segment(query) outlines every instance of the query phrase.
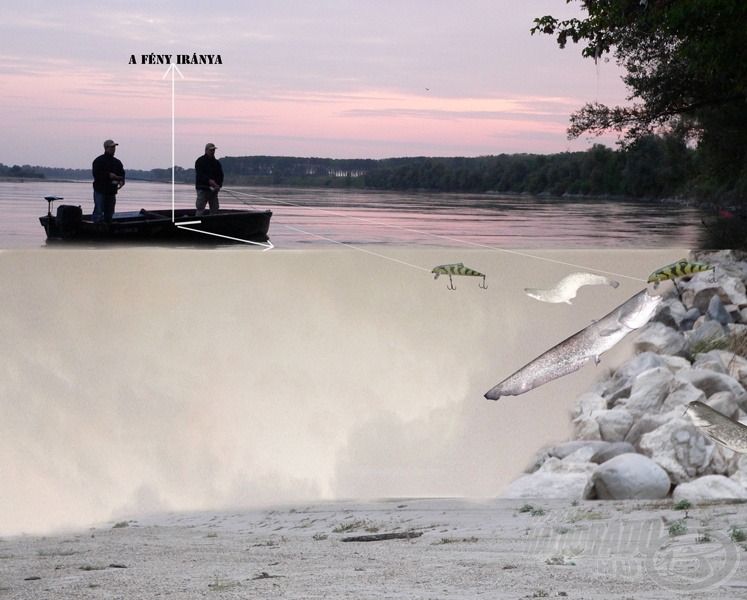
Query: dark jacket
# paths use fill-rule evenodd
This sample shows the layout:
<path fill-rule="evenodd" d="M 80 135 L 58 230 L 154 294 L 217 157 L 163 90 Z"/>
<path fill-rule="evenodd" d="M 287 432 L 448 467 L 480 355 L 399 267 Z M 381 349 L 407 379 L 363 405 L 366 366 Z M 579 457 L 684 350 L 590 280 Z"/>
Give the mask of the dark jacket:
<path fill-rule="evenodd" d="M 94 176 L 93 187 L 94 191 L 109 194 L 116 194 L 118 190 L 117 182 L 111 180 L 109 175 L 111 172 L 124 178 L 125 174 L 122 162 L 112 155 L 105 152 L 94 160 L 92 166 L 93 178 Z"/>
<path fill-rule="evenodd" d="M 219 186 L 223 186 L 224 175 L 220 161 L 213 156 L 203 155 L 195 161 L 195 172 L 196 178 L 195 185 L 196 189 L 206 189 L 210 187 L 209 180 L 214 180 Z"/>

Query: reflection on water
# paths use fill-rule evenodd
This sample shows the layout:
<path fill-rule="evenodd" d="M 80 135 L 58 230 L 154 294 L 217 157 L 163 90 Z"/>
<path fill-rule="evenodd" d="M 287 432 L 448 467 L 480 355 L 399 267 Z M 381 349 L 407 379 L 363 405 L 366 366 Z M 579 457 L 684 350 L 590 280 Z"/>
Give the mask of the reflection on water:
<path fill-rule="evenodd" d="M 228 207 L 250 206 L 274 211 L 269 238 L 278 247 L 299 248 L 337 243 L 518 248 L 613 248 L 714 247 L 714 240 L 708 237 L 698 209 L 674 204 L 598 199 L 565 199 L 477 194 L 398 193 L 369 191 L 317 190 L 278 188 L 225 188 L 221 194 L 221 206 Z M 5 216 L 0 222 L 0 245 L 7 247 L 36 247 L 45 243 L 38 217 L 46 213 L 45 195 L 64 196 L 64 203 L 79 204 L 89 213 L 92 207 L 91 182 L 42 182 L 8 183 L 0 183 L 0 206 Z M 172 185 L 130 181 L 118 195 L 117 210 L 162 209 L 172 207 Z M 178 209 L 194 205 L 194 188 L 180 184 L 174 189 L 173 202 Z"/>

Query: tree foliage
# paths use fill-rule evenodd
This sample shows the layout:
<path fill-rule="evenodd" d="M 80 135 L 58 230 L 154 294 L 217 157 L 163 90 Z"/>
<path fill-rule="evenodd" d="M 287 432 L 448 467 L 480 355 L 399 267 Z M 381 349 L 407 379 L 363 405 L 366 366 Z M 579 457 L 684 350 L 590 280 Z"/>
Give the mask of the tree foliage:
<path fill-rule="evenodd" d="M 1 163 L 0 164 L 0 177 L 34 178 L 44 178 L 44 175 L 39 171 L 37 167 L 33 167 L 28 165 L 18 166 L 20 165 L 7 166 Z"/>
<path fill-rule="evenodd" d="M 579 1 L 587 16 L 583 19 L 560 20 L 551 16 L 537 18 L 532 33 L 554 34 L 561 49 L 570 41 L 584 44 L 582 55 L 598 60 L 609 52 L 627 72 L 623 79 L 630 92 L 629 105 L 609 107 L 596 102 L 588 103 L 570 117 L 569 137 L 574 138 L 586 133 L 597 134 L 610 130 L 620 132 L 627 143 L 640 140 L 656 131 L 667 131 L 686 139 L 695 140 L 703 154 L 704 182 L 716 191 L 730 190 L 739 196 L 747 192 L 747 47 L 747 3 L 742 0 L 565 0 Z"/>

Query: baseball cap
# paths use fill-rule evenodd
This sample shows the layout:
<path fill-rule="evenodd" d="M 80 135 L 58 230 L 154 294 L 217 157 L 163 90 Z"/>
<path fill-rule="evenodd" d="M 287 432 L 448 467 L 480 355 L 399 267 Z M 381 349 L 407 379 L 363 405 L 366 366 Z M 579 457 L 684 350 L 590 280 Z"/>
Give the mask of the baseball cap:
<path fill-rule="evenodd" d="M 207 145 L 206 143 L 205 150 L 217 149 L 216 148 L 216 146 L 212 143 L 208 143 Z"/>
<path fill-rule="evenodd" d="M 117 146 L 118 144 L 113 141 L 114 140 L 108 139 L 103 143 L 104 148 L 107 148 L 113 146 Z"/>

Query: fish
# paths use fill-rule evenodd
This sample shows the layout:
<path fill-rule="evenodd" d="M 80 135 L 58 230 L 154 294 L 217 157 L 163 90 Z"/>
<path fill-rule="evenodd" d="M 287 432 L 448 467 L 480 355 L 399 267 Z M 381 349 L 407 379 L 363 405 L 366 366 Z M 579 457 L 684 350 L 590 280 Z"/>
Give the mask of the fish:
<path fill-rule="evenodd" d="M 605 316 L 586 327 L 542 354 L 488 391 L 484 397 L 490 400 L 496 400 L 502 396 L 523 394 L 550 381 L 578 370 L 590 360 L 599 363 L 601 354 L 613 347 L 630 332 L 643 326 L 652 318 L 663 297 L 649 294 L 648 289 L 643 289 Z"/>
<path fill-rule="evenodd" d="M 702 433 L 716 442 L 738 453 L 747 454 L 747 426 L 746 426 L 701 402 L 693 401 L 687 405 L 685 413 Z"/>
<path fill-rule="evenodd" d="M 526 295 L 541 301 L 551 303 L 559 303 L 563 302 L 571 304 L 571 299 L 575 297 L 578 289 L 583 286 L 588 285 L 607 285 L 617 289 L 619 283 L 602 276 L 590 273 L 578 272 L 569 275 L 560 280 L 554 287 L 547 289 L 524 288 Z"/>
<path fill-rule="evenodd" d="M 479 287 L 486 289 L 485 280 L 485 275 L 475 270 L 465 267 L 463 263 L 455 263 L 453 264 L 440 265 L 433 268 L 431 272 L 435 274 L 434 279 L 438 279 L 439 275 L 446 275 L 449 277 L 450 283 L 449 289 L 456 289 L 453 285 L 451 277 L 453 275 L 483 277 L 483 283 Z"/>
<path fill-rule="evenodd" d="M 683 259 L 654 271 L 647 280 L 648 284 L 653 282 L 657 283 L 662 281 L 691 275 L 708 270 L 715 269 L 710 265 L 689 262 L 686 258 Z"/>

